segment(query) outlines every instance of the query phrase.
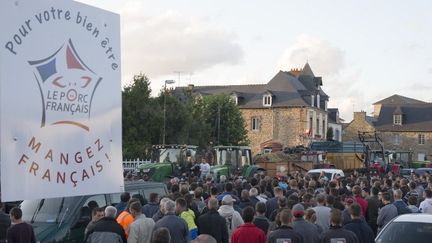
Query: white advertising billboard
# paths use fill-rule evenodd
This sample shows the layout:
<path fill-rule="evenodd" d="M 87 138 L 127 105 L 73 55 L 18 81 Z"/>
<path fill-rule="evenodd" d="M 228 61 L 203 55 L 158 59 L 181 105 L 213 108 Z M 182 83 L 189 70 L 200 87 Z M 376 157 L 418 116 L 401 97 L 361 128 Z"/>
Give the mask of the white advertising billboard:
<path fill-rule="evenodd" d="M 1 0 L 0 5 L 0 125 L 1 200 L 6 201 L 117 192 L 124 191 L 122 164 L 121 127 L 120 18 L 117 14 L 72 1 L 60 0 Z"/>

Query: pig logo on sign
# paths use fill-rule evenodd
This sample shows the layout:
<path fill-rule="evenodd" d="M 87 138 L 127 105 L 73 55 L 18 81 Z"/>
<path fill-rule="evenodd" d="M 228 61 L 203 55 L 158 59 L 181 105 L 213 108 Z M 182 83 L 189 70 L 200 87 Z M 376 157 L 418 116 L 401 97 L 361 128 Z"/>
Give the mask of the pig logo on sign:
<path fill-rule="evenodd" d="M 42 59 L 28 62 L 34 69 L 34 75 L 40 91 L 43 109 L 41 123 L 41 127 L 49 125 L 70 125 L 78 127 L 88 131 L 90 130 L 88 123 L 91 113 L 91 107 L 95 92 L 102 79 L 84 63 L 78 54 L 71 40 L 64 44 L 51 55 Z"/>

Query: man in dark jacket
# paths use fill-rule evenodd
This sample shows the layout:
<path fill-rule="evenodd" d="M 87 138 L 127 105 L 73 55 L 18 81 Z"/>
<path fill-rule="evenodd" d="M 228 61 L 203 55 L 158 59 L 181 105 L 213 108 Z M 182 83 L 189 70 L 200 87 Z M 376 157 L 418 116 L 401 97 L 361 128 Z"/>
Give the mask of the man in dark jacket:
<path fill-rule="evenodd" d="M 154 217 L 152 216 L 157 213 L 159 209 L 159 197 L 157 193 L 150 193 L 149 198 L 149 203 L 143 206 L 142 208 L 142 212 L 146 217 L 150 218 Z"/>
<path fill-rule="evenodd" d="M 105 216 L 97 222 L 94 226 L 92 230 L 90 230 L 86 236 L 85 242 L 90 243 L 103 243 L 108 242 L 117 243 L 126 243 L 127 241 L 126 237 L 125 232 L 121 225 L 117 223 L 115 217 L 117 213 L 116 208 L 112 206 L 108 206 L 105 210 Z"/>
<path fill-rule="evenodd" d="M 269 233 L 267 237 L 267 243 L 285 242 L 296 243 L 303 243 L 303 237 L 298 233 L 294 231 L 292 227 L 289 226 L 292 220 L 292 217 L 290 209 L 283 209 L 280 213 L 281 226 L 277 228 L 277 229 Z"/>
<path fill-rule="evenodd" d="M 215 198 L 211 198 L 208 202 L 208 212 L 202 215 L 198 219 L 198 234 L 206 234 L 210 235 L 215 238 L 218 243 L 229 243 L 228 232 L 226 221 L 217 211 L 218 207 L 218 200 Z"/>
<path fill-rule="evenodd" d="M 345 229 L 353 232 L 357 237 L 361 243 L 374 243 L 374 234 L 372 230 L 367 224 L 364 220 L 361 219 L 362 214 L 361 209 L 362 211 L 361 206 L 355 203 L 349 207 L 350 214 L 352 219 L 349 223 L 344 226 Z"/>
<path fill-rule="evenodd" d="M 120 195 L 120 199 L 121 201 L 116 206 L 117 213 L 116 217 L 125 210 L 129 201 L 131 197 L 129 192 L 124 192 Z"/>
<path fill-rule="evenodd" d="M 330 229 L 322 236 L 322 238 L 321 242 L 324 243 L 329 243 L 338 242 L 337 239 L 341 242 L 350 243 L 359 243 L 359 241 L 356 235 L 352 232 L 348 230 L 342 228 L 343 219 L 342 212 L 337 209 L 333 209 L 332 208 L 330 221 L 331 221 Z"/>
<path fill-rule="evenodd" d="M 398 215 L 404 214 L 411 213 L 411 209 L 410 211 L 406 203 L 402 200 L 403 194 L 403 192 L 399 189 L 396 190 L 394 190 L 394 200 L 393 204 L 395 205 L 397 209 Z"/>
<path fill-rule="evenodd" d="M 292 214 L 294 217 L 294 219 L 292 223 L 293 230 L 299 233 L 303 237 L 304 243 L 314 243 L 319 241 L 319 233 L 317 227 L 313 224 L 303 219 L 304 213 L 304 209 L 303 205 L 299 204 L 297 204 L 293 206 Z"/>
<path fill-rule="evenodd" d="M 269 229 L 270 222 L 265 216 L 266 208 L 265 203 L 261 202 L 258 202 L 255 207 L 256 214 L 253 220 L 253 224 L 254 224 L 259 228 L 264 231 L 264 232 L 267 236 L 268 227 Z"/>
<path fill-rule="evenodd" d="M 375 187 L 372 187 L 370 192 L 372 193 L 370 195 L 366 195 L 365 199 L 368 203 L 368 210 L 366 219 L 368 224 L 371 228 L 374 233 L 375 237 L 376 236 L 378 227 L 377 225 L 377 221 L 379 209 L 381 204 L 380 200 L 378 198 L 379 189 Z M 368 191 L 363 193 L 368 194 Z"/>
<path fill-rule="evenodd" d="M 189 242 L 189 232 L 187 224 L 183 219 L 175 215 L 175 207 L 176 205 L 174 201 L 170 200 L 164 203 L 163 208 L 164 216 L 155 224 L 154 231 L 162 227 L 166 227 L 169 231 L 171 236 L 171 243 L 185 243 Z"/>
<path fill-rule="evenodd" d="M 6 233 L 11 224 L 10 216 L 5 213 L 4 210 L 3 204 L 4 203 L 0 202 L 0 242 L 6 242 Z"/>
<path fill-rule="evenodd" d="M 269 220 L 271 215 L 279 206 L 278 203 L 279 198 L 281 198 L 284 196 L 283 193 L 283 189 L 279 187 L 275 187 L 273 191 L 275 196 L 272 198 L 266 201 L 266 216 Z"/>

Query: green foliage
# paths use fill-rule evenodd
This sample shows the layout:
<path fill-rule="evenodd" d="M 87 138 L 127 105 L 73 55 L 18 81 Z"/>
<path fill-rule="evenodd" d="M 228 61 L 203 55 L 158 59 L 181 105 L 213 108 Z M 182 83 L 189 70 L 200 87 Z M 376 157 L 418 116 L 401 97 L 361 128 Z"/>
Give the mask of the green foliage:
<path fill-rule="evenodd" d="M 333 128 L 331 127 L 329 127 L 326 134 L 327 141 L 333 141 L 333 135 L 334 137 Z"/>
<path fill-rule="evenodd" d="M 225 95 L 207 96 L 202 99 L 193 98 L 190 93 L 185 92 L 186 99 L 181 101 L 172 94 L 172 90 L 162 90 L 158 97 L 151 97 L 150 81 L 145 75 L 141 74 L 135 76 L 132 83 L 124 88 L 122 95 L 123 107 L 123 157 L 126 159 L 134 159 L 138 158 L 145 159 L 150 157 L 151 146 L 163 143 L 164 107 L 166 108 L 166 131 L 165 144 L 184 144 L 197 145 L 202 149 L 207 149 L 211 141 L 215 145 L 246 145 L 249 143 L 244 120 L 238 107 L 229 96 Z"/>
<path fill-rule="evenodd" d="M 150 82 L 146 76 L 142 74 L 134 76 L 133 83 L 125 87 L 122 96 L 123 115 L 122 119 L 123 127 L 123 157 L 128 159 L 143 158 L 147 158 L 149 150 L 152 144 L 158 142 L 156 138 L 159 136 L 160 131 L 160 127 L 163 117 L 161 116 L 159 104 L 150 97 L 151 90 L 150 87 Z"/>
<path fill-rule="evenodd" d="M 209 125 L 211 134 L 210 138 L 214 145 L 246 145 L 249 143 L 245 126 L 245 122 L 238 107 L 228 95 L 220 94 L 221 95 L 205 96 L 203 99 L 203 111 L 205 123 Z"/>

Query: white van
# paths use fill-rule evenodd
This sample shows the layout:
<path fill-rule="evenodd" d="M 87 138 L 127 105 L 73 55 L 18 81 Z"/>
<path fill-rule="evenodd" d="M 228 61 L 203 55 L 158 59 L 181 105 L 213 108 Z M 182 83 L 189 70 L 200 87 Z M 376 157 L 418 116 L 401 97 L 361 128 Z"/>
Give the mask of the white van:
<path fill-rule="evenodd" d="M 309 176 L 318 178 L 320 175 L 323 170 L 325 175 L 329 180 L 337 179 L 335 178 L 343 177 L 345 176 L 343 171 L 339 169 L 311 169 L 313 170 L 309 170 L 308 173 Z"/>

